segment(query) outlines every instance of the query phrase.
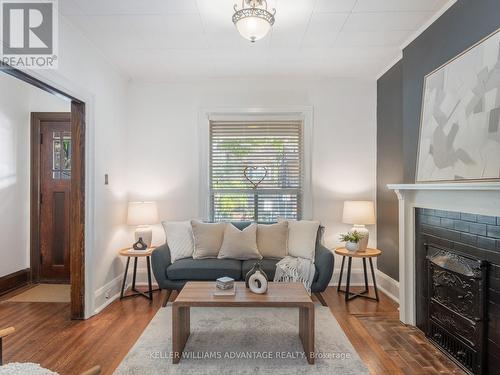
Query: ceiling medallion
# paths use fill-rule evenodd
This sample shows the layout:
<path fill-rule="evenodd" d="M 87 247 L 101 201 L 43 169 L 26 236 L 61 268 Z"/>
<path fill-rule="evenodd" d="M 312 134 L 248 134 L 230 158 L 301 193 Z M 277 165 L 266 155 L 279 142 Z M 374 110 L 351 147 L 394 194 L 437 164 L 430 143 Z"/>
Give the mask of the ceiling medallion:
<path fill-rule="evenodd" d="M 274 23 L 276 11 L 274 8 L 272 14 L 267 8 L 267 0 L 241 0 L 241 7 L 239 10 L 237 4 L 234 5 L 235 12 L 232 18 L 232 20 L 242 37 L 251 41 L 252 43 L 266 36 Z"/>

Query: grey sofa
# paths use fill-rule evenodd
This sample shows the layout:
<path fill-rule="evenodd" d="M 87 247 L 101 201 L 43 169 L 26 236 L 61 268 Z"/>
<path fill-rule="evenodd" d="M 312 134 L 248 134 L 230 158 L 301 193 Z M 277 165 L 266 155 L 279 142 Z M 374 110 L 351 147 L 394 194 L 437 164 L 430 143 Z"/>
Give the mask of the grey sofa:
<path fill-rule="evenodd" d="M 171 263 L 170 251 L 166 243 L 153 251 L 152 256 L 152 266 L 155 277 L 163 294 L 163 307 L 167 304 L 170 295 L 173 290 L 181 290 L 187 281 L 212 281 L 223 276 L 228 276 L 238 280 L 244 280 L 246 274 L 258 260 L 249 260 L 243 261 L 231 259 L 197 259 L 189 258 L 177 260 L 175 263 Z M 315 254 L 315 265 L 316 271 L 311 290 L 322 304 L 327 306 L 321 294 L 325 291 L 331 279 L 334 266 L 334 257 L 331 251 L 322 245 L 322 237 L 324 228 L 320 227 L 317 234 Z M 274 277 L 276 264 L 278 259 L 265 258 L 259 261 L 271 281 Z M 233 222 L 232 224 L 241 230 L 248 226 L 251 222 Z"/>

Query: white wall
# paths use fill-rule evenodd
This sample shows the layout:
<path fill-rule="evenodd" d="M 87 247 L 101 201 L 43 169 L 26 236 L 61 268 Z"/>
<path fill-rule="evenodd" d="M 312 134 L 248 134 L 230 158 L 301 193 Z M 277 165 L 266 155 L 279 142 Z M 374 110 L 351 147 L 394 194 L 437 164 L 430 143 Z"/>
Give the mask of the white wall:
<path fill-rule="evenodd" d="M 88 155 L 86 163 L 86 240 L 85 244 L 86 268 L 85 290 L 86 302 L 86 316 L 92 315 L 105 301 L 104 296 L 108 283 L 119 278 L 123 270 L 123 262 L 117 255 L 118 250 L 123 247 L 126 240 L 124 224 L 127 198 L 125 180 L 126 165 L 123 161 L 126 155 L 125 100 L 128 78 L 105 60 L 100 52 L 84 37 L 80 31 L 60 15 L 59 22 L 59 66 L 57 70 L 29 71 L 30 74 L 79 99 L 86 103 L 86 151 Z M 104 173 L 109 174 L 109 185 L 104 185 Z M 110 290 L 112 296 L 118 290 Z"/>
<path fill-rule="evenodd" d="M 25 202 L 28 197 L 25 193 L 27 181 L 25 176 L 26 160 L 25 154 L 29 151 L 29 142 L 24 146 L 20 140 L 26 139 L 29 132 L 29 92 L 28 88 L 0 74 L 0 206 L 0 238 L 2 242 L 0 249 L 0 277 L 29 267 L 27 232 L 25 221 L 25 213 L 28 208 Z"/>
<path fill-rule="evenodd" d="M 29 229 L 30 173 L 30 112 L 70 112 L 70 106 L 69 102 L 41 90 L 5 74 L 1 73 L 0 78 L 0 217 L 0 238 L 2 242 L 0 249 L 0 277 L 30 267 L 29 250 L 30 233 Z"/>
<path fill-rule="evenodd" d="M 199 216 L 199 181 L 197 127 L 199 110 L 203 107 L 243 107 L 314 106 L 313 165 L 312 169 L 313 215 L 327 226 L 327 245 L 335 246 L 336 234 L 348 228 L 340 223 L 341 203 L 344 199 L 375 199 L 375 104 L 376 90 L 375 81 L 362 81 L 347 79 L 317 80 L 235 80 L 153 85 L 127 84 L 128 79 L 105 61 L 103 57 L 77 29 L 60 17 L 59 69 L 55 71 L 31 71 L 32 75 L 86 102 L 87 122 L 86 211 L 86 315 L 89 316 L 106 304 L 105 294 L 112 296 L 118 291 L 124 260 L 117 258 L 117 250 L 130 243 L 132 236 L 131 229 L 125 226 L 126 206 L 129 191 L 130 199 L 154 199 L 159 201 L 161 218 L 166 219 L 185 219 Z M 161 230 L 156 228 L 156 244 L 163 241 Z M 109 185 L 104 185 L 104 173 L 109 173 Z"/>
<path fill-rule="evenodd" d="M 375 200 L 376 170 L 376 80 L 369 81 L 350 79 L 332 79 L 324 80 L 222 80 L 193 83 L 131 84 L 128 99 L 128 182 L 130 199 L 149 199 L 159 201 L 160 218 L 176 220 L 200 217 L 198 136 L 198 112 L 203 108 L 226 107 L 263 107 L 314 106 L 314 123 L 312 147 L 312 178 L 313 216 L 327 226 L 326 244 L 331 247 L 336 246 L 338 234 L 350 227 L 341 223 L 342 205 L 344 199 L 364 199 Z M 161 229 L 158 225 L 154 234 L 154 242 L 161 243 L 164 239 Z M 376 230 L 372 227 L 371 244 L 376 245 Z"/>

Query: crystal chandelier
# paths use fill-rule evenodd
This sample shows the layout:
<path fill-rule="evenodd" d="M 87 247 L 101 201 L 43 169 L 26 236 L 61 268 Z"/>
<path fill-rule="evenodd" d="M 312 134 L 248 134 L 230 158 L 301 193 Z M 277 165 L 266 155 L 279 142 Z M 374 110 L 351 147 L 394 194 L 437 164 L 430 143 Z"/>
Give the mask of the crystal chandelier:
<path fill-rule="evenodd" d="M 251 41 L 254 42 L 265 37 L 271 28 L 275 21 L 275 15 L 276 11 L 274 8 L 272 14 L 267 8 L 267 0 L 241 0 L 241 7 L 239 10 L 237 4 L 234 5 L 235 12 L 232 18 L 232 20 L 242 37 Z"/>

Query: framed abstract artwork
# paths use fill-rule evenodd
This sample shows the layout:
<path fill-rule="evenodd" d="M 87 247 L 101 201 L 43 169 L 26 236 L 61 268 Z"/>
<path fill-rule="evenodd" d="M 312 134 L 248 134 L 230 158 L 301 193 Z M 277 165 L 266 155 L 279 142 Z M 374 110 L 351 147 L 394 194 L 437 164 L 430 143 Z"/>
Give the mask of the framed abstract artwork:
<path fill-rule="evenodd" d="M 417 165 L 416 182 L 433 182 L 483 180 L 500 180 L 500 30 L 495 32 L 425 77 L 424 83 Z"/>

